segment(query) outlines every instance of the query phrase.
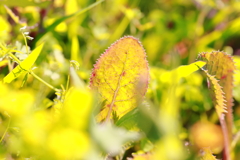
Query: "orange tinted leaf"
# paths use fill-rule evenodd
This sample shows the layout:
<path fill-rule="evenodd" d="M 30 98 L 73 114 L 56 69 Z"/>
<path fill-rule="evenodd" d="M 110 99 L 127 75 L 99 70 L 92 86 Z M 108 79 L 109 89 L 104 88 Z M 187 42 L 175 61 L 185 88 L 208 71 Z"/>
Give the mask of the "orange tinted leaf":
<path fill-rule="evenodd" d="M 232 94 L 233 88 L 233 75 L 236 68 L 234 64 L 234 62 L 231 56 L 223 52 L 217 51 L 213 52 L 209 52 L 199 54 L 200 58 L 205 61 L 207 62 L 206 67 L 207 70 L 210 75 L 215 76 L 216 79 L 219 80 L 219 84 L 222 88 L 222 89 L 225 94 L 226 106 L 227 110 L 226 119 L 228 126 L 229 135 L 231 135 L 232 131 L 232 124 L 233 119 L 232 115 L 233 97 L 233 92 Z"/>
<path fill-rule="evenodd" d="M 220 82 L 214 77 L 216 76 L 211 76 L 208 72 L 207 70 L 202 70 L 205 72 L 208 79 L 209 86 L 209 90 L 210 90 L 214 105 L 216 109 L 216 111 L 219 117 L 221 117 L 222 114 L 227 112 L 225 106 L 226 106 L 225 102 L 226 102 L 224 95 L 224 92 L 222 91 L 222 87 L 220 86 L 218 82 Z"/>
<path fill-rule="evenodd" d="M 234 70 L 236 69 L 232 58 L 231 56 L 223 52 L 220 52 L 216 51 L 218 52 L 202 53 L 200 54 L 201 58 L 207 62 L 206 67 L 210 75 L 214 75 L 219 81 L 219 83 L 223 88 L 223 90 L 225 94 L 227 102 L 227 106 L 229 110 L 230 109 L 229 111 L 231 111 L 232 103 L 232 98 L 233 82 L 233 78 Z"/>
<path fill-rule="evenodd" d="M 105 119 L 113 118 L 113 111 L 116 116 L 121 117 L 129 111 L 136 107 L 137 101 L 144 97 L 148 87 L 149 71 L 148 67 L 148 63 L 146 59 L 146 54 L 144 49 L 139 41 L 135 38 L 130 36 L 126 36 L 117 41 L 108 48 L 101 56 L 98 60 L 93 69 L 90 81 L 90 87 L 95 89 L 101 94 L 102 100 L 106 100 L 106 103 L 101 110 L 97 117 L 98 121 L 101 121 Z"/>

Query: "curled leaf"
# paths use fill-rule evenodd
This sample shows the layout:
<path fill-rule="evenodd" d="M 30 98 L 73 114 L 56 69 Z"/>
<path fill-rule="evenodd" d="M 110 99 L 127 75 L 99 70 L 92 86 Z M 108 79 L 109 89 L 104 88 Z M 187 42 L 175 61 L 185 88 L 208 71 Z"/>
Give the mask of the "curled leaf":
<path fill-rule="evenodd" d="M 213 76 L 209 74 L 207 70 L 203 70 L 205 73 L 208 79 L 209 86 L 209 90 L 210 90 L 214 105 L 217 113 L 220 118 L 223 113 L 227 113 L 226 106 L 225 102 L 226 102 L 224 95 L 224 93 L 221 86 L 219 84 L 217 79 Z"/>
<path fill-rule="evenodd" d="M 108 48 L 105 53 L 101 55 L 97 62 L 94 66 L 90 80 L 90 87 L 97 90 L 100 94 L 103 100 L 106 100 L 106 104 L 102 108 L 100 112 L 97 117 L 98 121 L 101 121 L 105 119 L 113 119 L 113 110 L 116 117 L 121 117 L 131 110 L 136 107 L 137 103 L 143 98 L 146 92 L 148 87 L 149 73 L 148 63 L 146 59 L 146 54 L 144 49 L 139 41 L 135 38 L 130 36 L 126 36 L 117 41 Z"/>
<path fill-rule="evenodd" d="M 207 70 L 210 75 L 215 76 L 216 79 L 219 80 L 219 84 L 222 88 L 223 92 L 225 93 L 226 107 L 227 109 L 226 120 L 228 128 L 229 135 L 233 134 L 232 133 L 233 118 L 232 116 L 233 96 L 233 92 L 232 94 L 233 88 L 233 80 L 234 82 L 233 76 L 234 72 L 236 69 L 234 62 L 231 56 L 223 52 L 217 51 L 213 51 L 215 52 L 206 52 L 199 54 L 199 58 L 207 62 L 206 67 Z"/>

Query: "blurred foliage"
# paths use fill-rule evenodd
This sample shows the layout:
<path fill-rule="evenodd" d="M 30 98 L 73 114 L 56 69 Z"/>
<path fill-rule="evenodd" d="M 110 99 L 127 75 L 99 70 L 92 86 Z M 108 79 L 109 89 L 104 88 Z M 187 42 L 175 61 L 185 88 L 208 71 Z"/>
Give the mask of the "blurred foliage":
<path fill-rule="evenodd" d="M 240 121 L 240 47 L 239 43 L 240 37 L 240 2 L 236 0 L 194 0 L 190 1 L 182 0 L 153 0 L 149 1 L 139 0 L 104 0 L 95 2 L 94 0 L 56 0 L 52 1 L 44 0 L 2 0 L 0 4 L 0 79 L 2 80 L 20 62 L 7 58 L 5 53 L 11 50 L 16 50 L 22 53 L 12 52 L 22 63 L 28 56 L 28 51 L 32 51 L 44 42 L 45 44 L 35 63 L 33 72 L 57 90 L 51 89 L 31 74 L 26 77 L 23 73 L 10 84 L 0 84 L 0 158 L 9 160 L 16 159 L 42 159 L 46 160 L 73 159 L 89 159 L 93 160 L 104 159 L 164 160 L 203 159 L 213 158 L 210 152 L 214 151 L 216 158 L 222 158 L 222 140 L 217 116 L 207 88 L 207 80 L 200 71 L 177 78 L 175 72 L 181 69 L 177 66 L 190 64 L 195 61 L 199 52 L 222 50 L 232 55 L 236 63 L 235 79 L 233 92 L 234 98 L 233 114 L 234 118 L 234 125 L 233 156 L 235 160 L 240 159 L 240 145 L 239 141 Z M 124 35 L 131 35 L 138 38 L 142 42 L 147 54 L 150 67 L 150 80 L 145 102 L 125 115 L 114 124 L 96 124 L 94 117 L 98 112 L 98 107 L 104 105 L 104 102 L 99 102 L 97 95 L 88 89 L 91 70 L 98 57 L 111 44 Z M 204 149 L 206 155 L 201 158 L 200 148 L 206 146 L 211 141 L 210 149 Z M 28 25 L 24 31 L 19 30 L 26 24 Z M 27 35 L 34 38 L 33 40 L 26 39 Z M 30 32 L 24 36 L 22 32 Z M 76 63 L 80 63 L 77 69 Z M 26 46 L 25 39 L 29 47 Z"/>

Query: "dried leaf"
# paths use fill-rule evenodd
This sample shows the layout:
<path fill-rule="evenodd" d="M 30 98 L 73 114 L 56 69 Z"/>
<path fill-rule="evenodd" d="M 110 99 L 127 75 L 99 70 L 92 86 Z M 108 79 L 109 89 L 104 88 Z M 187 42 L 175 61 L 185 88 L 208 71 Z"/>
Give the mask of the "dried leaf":
<path fill-rule="evenodd" d="M 101 110 L 97 117 L 97 121 L 101 121 L 107 118 L 108 119 L 113 118 L 113 110 L 120 119 L 124 115 L 131 110 L 136 107 L 138 101 L 142 99 L 146 92 L 148 87 L 149 73 L 148 63 L 146 59 L 146 54 L 144 49 L 139 41 L 135 38 L 130 36 L 126 36 L 117 41 L 108 48 L 105 53 L 101 55 L 97 62 L 94 66 L 90 80 L 90 87 L 97 90 L 100 94 L 103 100 L 107 100 L 106 104 Z"/>

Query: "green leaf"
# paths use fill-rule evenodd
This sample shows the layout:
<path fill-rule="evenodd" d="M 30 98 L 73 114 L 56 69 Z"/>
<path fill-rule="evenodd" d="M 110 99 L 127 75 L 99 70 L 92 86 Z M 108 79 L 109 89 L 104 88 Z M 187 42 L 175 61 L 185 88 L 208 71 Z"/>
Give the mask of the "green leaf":
<path fill-rule="evenodd" d="M 137 130 L 141 130 L 141 132 L 143 132 L 150 141 L 155 142 L 159 140 L 161 136 L 161 133 L 159 129 L 160 129 L 158 123 L 160 122 L 156 118 L 158 115 L 158 110 L 152 106 L 147 103 L 148 102 L 143 102 L 136 108 L 130 111 L 119 119 L 116 123 L 116 126 L 125 128 L 125 129 L 133 131 Z"/>
<path fill-rule="evenodd" d="M 198 61 L 191 64 L 187 65 L 185 65 L 181 66 L 176 69 L 175 72 L 177 72 L 177 74 L 179 78 L 186 77 L 192 73 L 198 70 L 199 70 L 199 66 L 201 68 L 207 63 L 202 61 Z"/>
<path fill-rule="evenodd" d="M 3 82 L 5 83 L 9 83 L 11 82 L 22 74 L 30 71 L 31 68 L 33 64 L 34 64 L 40 53 L 44 44 L 43 43 L 40 45 L 32 51 L 30 55 L 22 62 L 16 67 L 6 76 L 4 77 Z"/>
<path fill-rule="evenodd" d="M 132 110 L 119 119 L 116 123 L 116 126 L 121 127 L 123 127 L 129 130 L 135 126 L 137 125 L 137 121 L 139 117 L 139 110 L 140 109 L 136 108 Z"/>
<path fill-rule="evenodd" d="M 22 82 L 21 86 L 22 88 L 25 84 L 28 78 L 29 73 L 27 73 L 27 75 L 26 73 Z"/>
<path fill-rule="evenodd" d="M 165 73 L 164 77 L 165 77 L 164 79 L 170 84 L 175 85 L 173 84 L 178 84 L 182 78 L 189 76 L 189 75 L 198 70 L 206 64 L 207 63 L 202 61 L 198 61 L 193 63 L 192 64 L 179 66 L 179 67 L 170 71 Z"/>

